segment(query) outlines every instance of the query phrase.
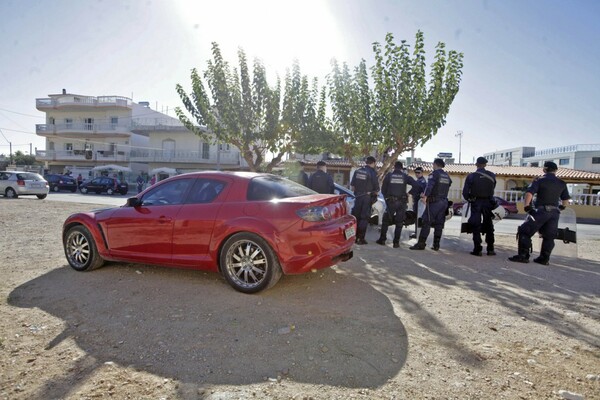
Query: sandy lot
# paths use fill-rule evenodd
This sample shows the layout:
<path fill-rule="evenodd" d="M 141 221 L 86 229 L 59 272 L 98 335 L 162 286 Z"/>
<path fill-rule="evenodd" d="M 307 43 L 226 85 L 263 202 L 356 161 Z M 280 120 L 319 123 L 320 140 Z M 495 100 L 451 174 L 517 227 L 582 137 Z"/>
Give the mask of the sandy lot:
<path fill-rule="evenodd" d="M 237 293 L 217 274 L 133 264 L 110 264 L 89 273 L 79 273 L 67 266 L 60 239 L 62 222 L 72 212 L 95 208 L 88 204 L 73 204 L 25 199 L 11 200 L 0 198 L 0 399 L 236 399 L 241 398 L 304 399 L 600 399 L 600 238 L 581 242 L 578 259 L 556 256 L 550 266 L 511 264 L 505 259 L 515 251 L 514 236 L 498 236 L 498 257 L 470 257 L 457 237 L 447 236 L 440 252 L 377 247 L 375 230 L 367 235 L 370 245 L 357 248 L 353 259 L 334 268 L 307 275 L 285 277 L 271 290 L 252 296 Z"/>

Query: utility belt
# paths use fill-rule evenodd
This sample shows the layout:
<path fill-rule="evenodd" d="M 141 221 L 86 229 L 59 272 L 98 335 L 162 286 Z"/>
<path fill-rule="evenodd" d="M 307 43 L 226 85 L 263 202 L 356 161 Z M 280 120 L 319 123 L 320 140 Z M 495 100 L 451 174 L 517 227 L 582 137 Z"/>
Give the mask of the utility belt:
<path fill-rule="evenodd" d="M 551 211 L 560 209 L 556 206 L 548 205 L 545 205 L 537 207 L 539 209 L 544 209 L 546 211 Z"/>
<path fill-rule="evenodd" d="M 427 203 L 433 203 L 438 201 L 445 200 L 447 201 L 447 198 L 440 197 L 436 196 L 428 196 L 426 200 Z"/>
<path fill-rule="evenodd" d="M 403 201 L 407 201 L 408 199 L 408 197 L 406 196 L 389 196 L 385 198 L 385 200 L 390 202 Z"/>

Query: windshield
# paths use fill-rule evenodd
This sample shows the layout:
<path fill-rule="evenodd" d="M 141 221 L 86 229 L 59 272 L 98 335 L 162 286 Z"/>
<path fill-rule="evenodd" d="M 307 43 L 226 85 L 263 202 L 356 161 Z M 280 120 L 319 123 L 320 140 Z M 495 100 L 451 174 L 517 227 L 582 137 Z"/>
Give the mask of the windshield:
<path fill-rule="evenodd" d="M 274 175 L 267 175 L 254 178 L 251 181 L 248 188 L 247 199 L 253 201 L 278 199 L 316 194 L 316 192 L 296 182 Z"/>

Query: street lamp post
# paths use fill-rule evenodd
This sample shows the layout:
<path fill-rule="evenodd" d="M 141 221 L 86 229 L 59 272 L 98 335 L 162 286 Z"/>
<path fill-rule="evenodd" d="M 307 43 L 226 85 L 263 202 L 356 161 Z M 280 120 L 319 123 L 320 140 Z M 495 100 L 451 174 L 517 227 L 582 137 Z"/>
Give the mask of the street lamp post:
<path fill-rule="evenodd" d="M 463 132 L 464 131 L 460 130 L 455 134 L 455 137 L 459 137 L 459 164 L 461 164 L 461 150 L 462 140 Z"/>

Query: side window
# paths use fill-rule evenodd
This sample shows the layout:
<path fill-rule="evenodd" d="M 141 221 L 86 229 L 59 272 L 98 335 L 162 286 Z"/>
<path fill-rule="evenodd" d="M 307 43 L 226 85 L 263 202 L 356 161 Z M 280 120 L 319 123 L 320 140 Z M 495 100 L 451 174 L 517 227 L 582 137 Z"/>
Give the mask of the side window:
<path fill-rule="evenodd" d="M 215 200 L 225 187 L 225 183 L 221 181 L 208 179 L 197 179 L 195 184 L 186 203 L 193 204 L 211 203 Z"/>
<path fill-rule="evenodd" d="M 194 179 L 177 179 L 175 180 L 163 183 L 155 187 L 144 195 L 142 199 L 142 206 L 169 205 L 182 204 L 184 201 L 189 190 L 193 183 Z"/>

